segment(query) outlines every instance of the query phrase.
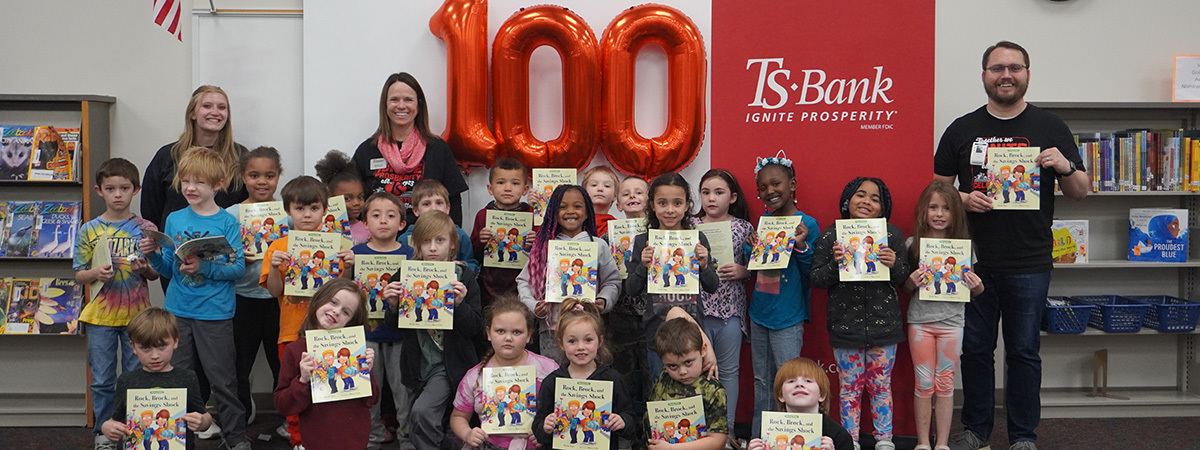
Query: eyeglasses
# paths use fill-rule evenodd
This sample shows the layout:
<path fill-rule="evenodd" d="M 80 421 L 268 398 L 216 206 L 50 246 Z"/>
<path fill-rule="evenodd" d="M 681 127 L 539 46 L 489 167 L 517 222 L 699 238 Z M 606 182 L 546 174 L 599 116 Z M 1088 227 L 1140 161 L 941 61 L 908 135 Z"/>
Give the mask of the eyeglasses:
<path fill-rule="evenodd" d="M 992 73 L 998 75 L 1003 73 L 1007 69 L 1009 73 L 1015 74 L 1019 74 L 1024 72 L 1027 68 L 1027 66 L 1018 64 L 1007 65 L 1001 65 L 997 64 L 992 66 L 987 67 L 986 70 Z"/>

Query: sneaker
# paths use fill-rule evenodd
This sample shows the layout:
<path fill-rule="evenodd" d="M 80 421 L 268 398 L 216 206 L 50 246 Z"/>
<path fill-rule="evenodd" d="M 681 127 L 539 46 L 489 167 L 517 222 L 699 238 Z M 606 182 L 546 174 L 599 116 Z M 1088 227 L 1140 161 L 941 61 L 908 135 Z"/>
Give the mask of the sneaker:
<path fill-rule="evenodd" d="M 986 448 L 990 448 L 985 442 L 974 433 L 968 430 L 964 430 L 952 438 L 950 445 L 951 450 L 977 450 Z"/>
<path fill-rule="evenodd" d="M 896 446 L 891 440 L 882 439 L 884 440 L 878 440 L 875 445 L 875 450 L 895 450 Z"/>
<path fill-rule="evenodd" d="M 290 434 L 288 430 L 288 426 L 286 421 L 275 430 L 277 434 L 285 439 L 290 439 Z"/>
<path fill-rule="evenodd" d="M 1036 444 L 1032 441 L 1019 441 L 1009 446 L 1009 450 L 1037 450 Z"/>
<path fill-rule="evenodd" d="M 293 450 L 305 450 L 305 447 L 302 445 L 297 445 L 293 447 Z"/>
<path fill-rule="evenodd" d="M 102 435 L 96 435 L 94 443 L 94 450 L 120 450 L 117 442 L 109 440 L 106 436 Z"/>
<path fill-rule="evenodd" d="M 861 446 L 859 442 L 857 441 L 853 441 L 854 450 L 861 450 Z"/>
<path fill-rule="evenodd" d="M 219 426 L 214 422 L 207 430 L 200 431 L 195 433 L 197 438 L 205 440 L 213 439 L 221 434 L 221 430 Z"/>

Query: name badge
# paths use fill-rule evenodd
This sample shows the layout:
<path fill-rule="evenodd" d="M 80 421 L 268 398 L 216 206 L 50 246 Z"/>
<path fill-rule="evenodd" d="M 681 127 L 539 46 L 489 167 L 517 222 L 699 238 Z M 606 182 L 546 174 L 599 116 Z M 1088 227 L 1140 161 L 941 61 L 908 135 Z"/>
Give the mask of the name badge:
<path fill-rule="evenodd" d="M 383 169 L 387 167 L 387 163 L 385 158 L 375 158 L 370 160 L 369 164 L 370 170 L 379 170 Z"/>
<path fill-rule="evenodd" d="M 978 141 L 974 142 L 970 158 L 970 165 L 981 166 L 985 164 L 988 145 L 987 142 L 982 142 Z"/>

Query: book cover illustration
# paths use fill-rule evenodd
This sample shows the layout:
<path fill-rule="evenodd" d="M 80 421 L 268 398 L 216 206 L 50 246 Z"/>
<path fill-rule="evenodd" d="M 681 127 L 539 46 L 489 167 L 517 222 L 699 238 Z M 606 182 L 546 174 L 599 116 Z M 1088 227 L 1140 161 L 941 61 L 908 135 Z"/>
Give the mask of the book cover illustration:
<path fill-rule="evenodd" d="M 484 246 L 483 266 L 488 267 L 520 269 L 528 264 L 529 255 L 524 246 L 527 233 L 533 229 L 533 213 L 525 212 L 486 210 L 485 226 L 493 231 L 492 239 Z"/>
<path fill-rule="evenodd" d="M 554 428 L 552 448 L 560 450 L 606 449 L 610 447 L 609 417 L 612 413 L 613 385 L 612 381 L 586 380 L 578 380 L 566 378 L 557 378 L 556 383 L 555 413 L 557 418 Z"/>
<path fill-rule="evenodd" d="M 40 216 L 38 202 L 8 202 L 9 209 L 8 220 L 6 227 L 7 235 L 5 244 L 7 257 L 28 257 L 32 256 L 39 238 L 39 224 Z"/>
<path fill-rule="evenodd" d="M 184 450 L 186 446 L 187 426 L 182 416 L 187 412 L 187 389 L 181 388 L 167 389 L 156 388 L 152 389 L 128 389 L 126 396 L 126 427 L 130 431 L 124 446 L 124 450 L 144 450 L 152 448 L 156 450 Z"/>
<path fill-rule="evenodd" d="M 757 242 L 752 251 L 748 270 L 762 270 L 783 269 L 787 267 L 795 242 L 794 234 L 796 229 L 802 222 L 803 216 L 771 216 L 765 215 L 760 218 L 756 231 L 758 238 Z"/>
<path fill-rule="evenodd" d="M 1089 220 L 1054 220 L 1051 227 L 1053 240 L 1052 255 L 1054 263 L 1088 263 L 1088 256 Z"/>
<path fill-rule="evenodd" d="M 399 300 L 399 320 L 397 326 L 403 329 L 440 329 L 447 330 L 453 328 L 453 313 L 455 294 L 450 283 L 457 279 L 453 261 L 429 261 L 407 260 L 401 263 L 401 281 L 405 288 Z"/>
<path fill-rule="evenodd" d="M 82 287 L 72 278 L 56 278 L 48 277 L 41 280 L 41 288 L 38 311 L 35 315 L 37 334 L 76 334 L 80 312 L 82 308 Z"/>
<path fill-rule="evenodd" d="M 940 239 L 922 238 L 920 242 L 918 270 L 922 271 L 925 283 L 919 290 L 920 300 L 941 301 L 968 302 L 971 297 L 970 291 L 963 279 L 964 275 L 972 270 L 971 251 L 971 241 L 967 239 Z"/>
<path fill-rule="evenodd" d="M 353 247 L 353 242 L 351 234 L 350 224 L 344 195 L 336 195 L 328 199 L 328 206 L 325 217 L 317 231 L 331 233 L 340 233 L 343 237 L 342 248 L 347 250 Z"/>
<path fill-rule="evenodd" d="M 366 361 L 366 342 L 364 328 L 359 326 L 327 330 L 305 330 L 305 337 L 309 355 L 313 357 L 315 365 L 310 382 L 313 403 L 321 403 L 372 396 L 370 369 Z"/>
<path fill-rule="evenodd" d="M 836 242 L 843 247 L 843 258 L 839 263 L 839 280 L 844 282 L 863 281 L 890 281 L 890 268 L 879 261 L 879 251 L 888 246 L 886 219 L 879 218 L 871 219 L 840 219 L 835 221 L 836 231 Z"/>
<path fill-rule="evenodd" d="M 664 441 L 670 444 L 684 443 L 695 441 L 707 435 L 707 426 L 702 396 L 697 395 L 685 399 L 647 402 L 648 415 L 651 429 L 650 438 Z"/>
<path fill-rule="evenodd" d="M 54 180 L 60 180 L 73 181 L 79 178 L 76 170 L 79 166 L 80 150 L 82 146 L 81 127 L 73 127 L 69 128 L 55 128 L 62 139 L 66 149 L 67 159 L 64 164 L 58 164 L 53 168 L 54 172 Z"/>
<path fill-rule="evenodd" d="M 113 264 L 110 239 L 106 233 L 101 233 L 97 239 L 93 247 L 92 257 L 90 263 L 90 268 L 94 269 L 98 267 L 108 266 Z M 104 285 L 103 281 L 98 279 L 89 284 L 88 291 L 88 300 L 93 302 L 100 292 Z"/>
<path fill-rule="evenodd" d="M 577 169 L 544 169 L 534 168 L 532 172 L 532 184 L 527 199 L 533 210 L 533 226 L 540 226 L 543 222 L 546 205 L 555 189 L 560 185 L 570 185 L 577 184 Z"/>
<path fill-rule="evenodd" d="M 993 200 L 993 210 L 1036 210 L 1040 208 L 1040 168 L 1033 162 L 1041 150 L 1037 147 L 988 147 L 985 166 L 987 173 L 987 196 Z"/>
<path fill-rule="evenodd" d="M 594 301 L 598 279 L 598 244 L 594 242 L 584 242 L 557 240 L 551 240 L 548 249 L 545 302 L 560 303 L 569 298 L 575 298 L 584 301 Z"/>
<path fill-rule="evenodd" d="M 70 258 L 74 256 L 74 246 L 79 225 L 82 207 L 81 202 L 40 202 L 39 207 L 40 223 L 38 237 L 38 241 L 30 255 L 36 257 L 59 258 Z"/>
<path fill-rule="evenodd" d="M 14 280 L 10 277 L 0 277 L 0 314 L 4 315 L 3 319 L 0 322 L 0 334 L 4 333 L 6 328 L 8 307 L 9 307 L 11 296 L 11 287 Z"/>
<path fill-rule="evenodd" d="M 771 412 L 763 411 L 760 435 L 767 450 L 812 450 L 821 448 L 823 418 L 821 414 Z"/>
<path fill-rule="evenodd" d="M 647 269 L 647 292 L 653 294 L 699 294 L 699 263 L 695 256 L 695 248 L 699 241 L 699 230 L 680 230 L 674 231 L 650 229 L 648 237 L 647 245 L 654 248 L 652 264 Z"/>
<path fill-rule="evenodd" d="M 238 205 L 239 219 L 241 226 L 241 241 L 244 251 L 245 259 L 249 261 L 262 259 L 267 249 L 276 240 L 288 235 L 287 212 L 284 208 L 282 201 L 265 202 L 242 204 Z"/>
<path fill-rule="evenodd" d="M 608 221 L 608 241 L 613 258 L 617 265 L 622 280 L 628 277 L 627 265 L 633 258 L 633 242 L 637 236 L 647 231 L 647 223 L 645 219 L 639 218 L 615 220 Z"/>
<path fill-rule="evenodd" d="M 483 404 L 483 413 L 480 417 L 482 430 L 489 434 L 525 434 L 530 431 L 536 408 L 537 368 L 531 364 L 522 366 L 496 367 L 487 367 L 483 369 L 481 380 L 482 386 L 481 395 L 485 397 Z"/>
<path fill-rule="evenodd" d="M 1132 208 L 1129 214 L 1129 244 L 1128 261 L 1177 262 L 1186 262 L 1188 258 L 1188 209 L 1142 208 Z"/>
<path fill-rule="evenodd" d="M 33 279 L 13 278 L 9 286 L 9 299 L 5 319 L 5 334 L 31 334 L 36 333 L 35 316 L 39 310 L 41 297 L 41 279 Z"/>
<path fill-rule="evenodd" d="M 33 137 L 35 127 L 29 126 L 2 126 L 0 137 L 0 180 L 27 180 L 29 171 L 32 153 Z"/>
<path fill-rule="evenodd" d="M 312 232 L 293 230 L 289 232 L 288 247 L 287 251 L 291 258 L 284 276 L 285 295 L 311 298 L 327 279 L 337 278 L 341 272 L 341 262 L 337 257 L 337 253 L 341 247 L 343 236 L 338 233 Z"/>
<path fill-rule="evenodd" d="M 185 259 L 193 257 L 201 261 L 205 261 L 220 265 L 228 265 L 236 262 L 237 255 L 236 250 L 226 238 L 222 235 L 206 236 L 193 238 L 176 245 L 175 240 L 164 233 L 154 230 L 141 228 L 142 233 L 153 240 L 158 244 L 162 252 L 173 252 L 176 266 L 182 265 Z"/>
<path fill-rule="evenodd" d="M 355 255 L 354 278 L 367 301 L 368 319 L 383 319 L 387 308 L 382 292 L 384 288 L 391 280 L 392 275 L 400 269 L 403 261 L 407 259 L 405 255 Z"/>
<path fill-rule="evenodd" d="M 7 243 L 9 212 L 9 202 L 0 201 L 0 257 L 6 256 L 8 247 Z"/>
<path fill-rule="evenodd" d="M 52 126 L 39 126 L 34 128 L 34 133 L 32 138 L 30 162 L 28 180 L 35 181 L 45 181 L 63 179 L 67 179 L 64 175 L 70 173 L 73 155 L 70 154 L 62 137 Z"/>

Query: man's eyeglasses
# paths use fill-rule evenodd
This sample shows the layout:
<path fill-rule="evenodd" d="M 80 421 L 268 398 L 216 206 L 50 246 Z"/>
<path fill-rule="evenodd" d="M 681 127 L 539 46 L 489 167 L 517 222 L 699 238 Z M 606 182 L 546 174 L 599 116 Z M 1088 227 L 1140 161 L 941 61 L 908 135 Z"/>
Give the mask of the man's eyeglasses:
<path fill-rule="evenodd" d="M 996 65 L 987 67 L 986 70 L 992 73 L 998 75 L 1004 73 L 1005 70 L 1013 74 L 1019 74 L 1024 72 L 1027 68 L 1027 66 L 1018 64 L 1006 65 Z"/>

